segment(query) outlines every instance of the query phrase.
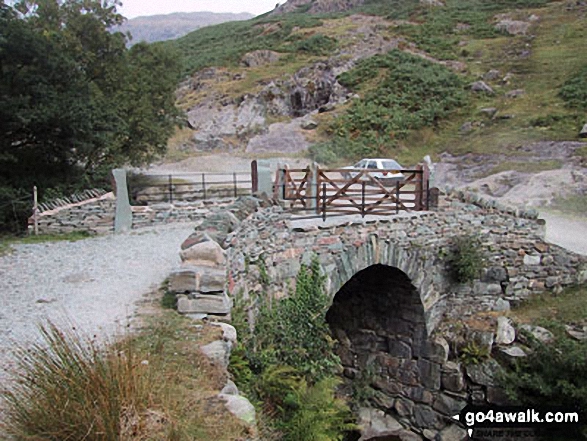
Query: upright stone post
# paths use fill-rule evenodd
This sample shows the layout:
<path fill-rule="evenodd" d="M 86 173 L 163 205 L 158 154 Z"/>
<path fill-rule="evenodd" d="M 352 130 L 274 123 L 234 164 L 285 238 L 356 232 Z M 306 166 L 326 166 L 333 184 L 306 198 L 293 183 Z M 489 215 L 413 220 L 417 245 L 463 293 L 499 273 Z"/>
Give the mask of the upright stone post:
<path fill-rule="evenodd" d="M 273 193 L 273 186 L 272 175 L 270 166 L 270 162 L 267 160 L 258 160 L 256 168 L 257 172 L 257 186 L 256 193 L 260 195 L 264 193 L 269 197 L 271 197 Z"/>
<path fill-rule="evenodd" d="M 129 231 L 132 227 L 132 212 L 129 199 L 126 176 L 126 170 L 122 169 L 114 169 L 112 172 L 115 182 L 116 206 L 114 232 L 119 233 Z"/>

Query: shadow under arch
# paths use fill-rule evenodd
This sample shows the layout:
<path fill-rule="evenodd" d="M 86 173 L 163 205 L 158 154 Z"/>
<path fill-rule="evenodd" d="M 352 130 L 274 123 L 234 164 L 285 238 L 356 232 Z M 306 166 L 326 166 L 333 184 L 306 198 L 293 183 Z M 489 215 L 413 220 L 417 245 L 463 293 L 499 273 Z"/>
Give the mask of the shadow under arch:
<path fill-rule="evenodd" d="M 375 367 L 382 383 L 390 385 L 390 392 L 400 384 L 419 384 L 417 361 L 428 340 L 424 308 L 418 290 L 402 270 L 388 265 L 374 264 L 356 273 L 336 294 L 326 316 L 330 328 L 339 343 L 336 350 L 345 369 L 345 375 L 350 378 Z"/>

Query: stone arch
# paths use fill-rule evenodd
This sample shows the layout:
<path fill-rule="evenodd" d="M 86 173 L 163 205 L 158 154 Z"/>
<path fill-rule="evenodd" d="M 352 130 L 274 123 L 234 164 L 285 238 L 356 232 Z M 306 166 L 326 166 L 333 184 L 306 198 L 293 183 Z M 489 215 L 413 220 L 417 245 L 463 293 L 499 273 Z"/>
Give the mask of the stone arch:
<path fill-rule="evenodd" d="M 338 291 L 326 316 L 327 321 L 333 333 L 340 343 L 340 355 L 344 366 L 351 373 L 363 370 L 374 361 L 375 354 L 389 354 L 407 361 L 420 355 L 418 349 L 422 347 L 427 338 L 425 315 L 418 291 L 406 274 L 397 268 L 380 264 L 375 264 L 357 273 Z"/>
<path fill-rule="evenodd" d="M 403 272 L 417 289 L 416 292 L 423 306 L 426 332 L 430 335 L 441 319 L 446 306 L 447 297 L 446 292 L 448 283 L 444 268 L 434 247 L 425 248 L 407 248 L 399 246 L 392 240 L 379 238 L 378 234 L 371 234 L 364 243 L 357 247 L 348 248 L 335 259 L 332 265 L 322 267 L 327 278 L 326 289 L 331 298 L 334 298 L 341 288 L 357 274 L 371 266 L 379 264 L 393 267 Z"/>
<path fill-rule="evenodd" d="M 357 272 L 335 295 L 331 306 L 326 315 L 326 320 L 338 343 L 335 350 L 343 365 L 343 374 L 349 381 L 359 381 L 363 386 L 378 391 L 378 398 L 369 404 L 404 420 L 413 427 L 440 429 L 444 426 L 443 418 L 431 406 L 440 394 L 442 369 L 448 358 L 448 346 L 445 340 L 429 337 L 427 330 L 426 311 L 418 290 L 406 273 L 396 267 L 377 263 Z"/>

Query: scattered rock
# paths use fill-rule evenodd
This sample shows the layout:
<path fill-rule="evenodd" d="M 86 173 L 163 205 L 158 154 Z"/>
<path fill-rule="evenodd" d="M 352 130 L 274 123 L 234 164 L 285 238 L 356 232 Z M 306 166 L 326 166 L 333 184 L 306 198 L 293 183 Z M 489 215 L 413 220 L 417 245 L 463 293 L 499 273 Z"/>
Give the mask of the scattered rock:
<path fill-rule="evenodd" d="M 516 98 L 525 94 L 525 90 L 523 89 L 516 89 L 506 93 L 505 96 L 508 98 Z"/>
<path fill-rule="evenodd" d="M 487 117 L 492 118 L 495 116 L 498 110 L 498 109 L 494 107 L 490 107 L 488 108 L 481 108 L 479 112 L 485 115 L 487 115 Z"/>
<path fill-rule="evenodd" d="M 499 31 L 506 32 L 511 35 L 525 35 L 530 27 L 530 23 L 522 21 L 512 20 L 508 19 L 504 19 L 497 23 L 494 27 Z"/>
<path fill-rule="evenodd" d="M 236 385 L 233 381 L 229 380 L 227 380 L 227 381 L 220 393 L 222 394 L 231 395 L 239 395 L 239 391 Z"/>
<path fill-rule="evenodd" d="M 231 325 L 227 323 L 221 322 L 210 323 L 214 326 L 217 326 L 221 328 L 223 333 L 223 339 L 232 343 L 232 344 L 236 344 L 237 340 L 237 332 L 235 328 Z"/>
<path fill-rule="evenodd" d="M 473 92 L 477 92 L 489 94 L 493 95 L 495 92 L 492 88 L 483 81 L 477 81 L 471 84 L 471 89 Z"/>
<path fill-rule="evenodd" d="M 544 344 L 551 343 L 554 339 L 554 335 L 548 330 L 542 327 L 532 325 L 524 324 L 520 326 L 521 330 L 530 334 L 534 338 Z M 523 344 L 528 344 L 531 342 L 529 340 L 523 332 L 518 332 L 517 339 Z"/>
<path fill-rule="evenodd" d="M 467 121 L 459 128 L 459 132 L 464 134 L 473 131 L 473 126 L 472 122 L 468 121 Z"/>
<path fill-rule="evenodd" d="M 255 67 L 264 65 L 268 64 L 272 64 L 278 61 L 280 57 L 279 53 L 269 50 L 257 50 L 245 54 L 241 60 L 241 65 L 245 67 Z"/>
<path fill-rule="evenodd" d="M 305 130 L 312 130 L 317 128 L 318 127 L 318 123 L 313 120 L 308 120 L 301 123 L 301 128 Z"/>
<path fill-rule="evenodd" d="M 508 345 L 514 342 L 516 335 L 515 330 L 512 324 L 510 319 L 504 316 L 502 316 L 497 318 L 497 327 L 495 341 L 498 344 Z"/>
<path fill-rule="evenodd" d="M 512 73 L 508 73 L 502 78 L 501 83 L 505 85 L 509 84 L 513 77 L 513 75 Z"/>
<path fill-rule="evenodd" d="M 515 345 L 513 346 L 503 347 L 499 347 L 496 356 L 501 360 L 511 365 L 515 362 L 515 360 L 527 357 L 526 352 L 520 347 Z"/>
<path fill-rule="evenodd" d="M 438 0 L 420 0 L 420 3 L 427 6 L 432 6 L 439 7 L 444 6 L 444 3 L 442 1 Z"/>
<path fill-rule="evenodd" d="M 500 74 L 500 71 L 495 69 L 492 69 L 483 75 L 483 79 L 487 81 L 493 81 L 499 78 Z"/>
<path fill-rule="evenodd" d="M 217 396 L 225 402 L 226 409 L 235 416 L 246 423 L 252 426 L 256 425 L 256 415 L 254 406 L 245 397 L 238 395 L 226 394 L 222 393 Z"/>
<path fill-rule="evenodd" d="M 215 364 L 217 364 L 224 368 L 228 367 L 230 354 L 232 349 L 232 345 L 230 342 L 226 342 L 222 340 L 217 340 L 205 345 L 200 348 L 203 353 L 207 357 Z"/>
<path fill-rule="evenodd" d="M 576 340 L 583 341 L 587 340 L 587 326 L 583 326 L 582 328 L 576 328 L 569 325 L 565 325 L 565 329 L 568 335 L 574 339 Z"/>
<path fill-rule="evenodd" d="M 587 138 L 587 122 L 583 127 L 579 134 L 579 137 L 582 138 Z"/>

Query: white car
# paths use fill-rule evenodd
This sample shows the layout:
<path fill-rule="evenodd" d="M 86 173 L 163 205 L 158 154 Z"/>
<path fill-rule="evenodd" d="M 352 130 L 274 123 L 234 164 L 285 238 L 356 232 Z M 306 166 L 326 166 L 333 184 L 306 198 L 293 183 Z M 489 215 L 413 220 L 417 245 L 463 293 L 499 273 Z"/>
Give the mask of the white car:
<path fill-rule="evenodd" d="M 402 166 L 396 161 L 392 159 L 370 158 L 365 158 L 358 162 L 352 166 L 343 167 L 342 170 L 350 170 L 347 172 L 345 171 L 341 172 L 344 179 L 351 179 L 355 177 L 359 174 L 359 169 L 371 171 L 370 175 L 384 184 L 394 184 L 402 181 L 406 178 L 400 171 L 402 170 Z"/>

